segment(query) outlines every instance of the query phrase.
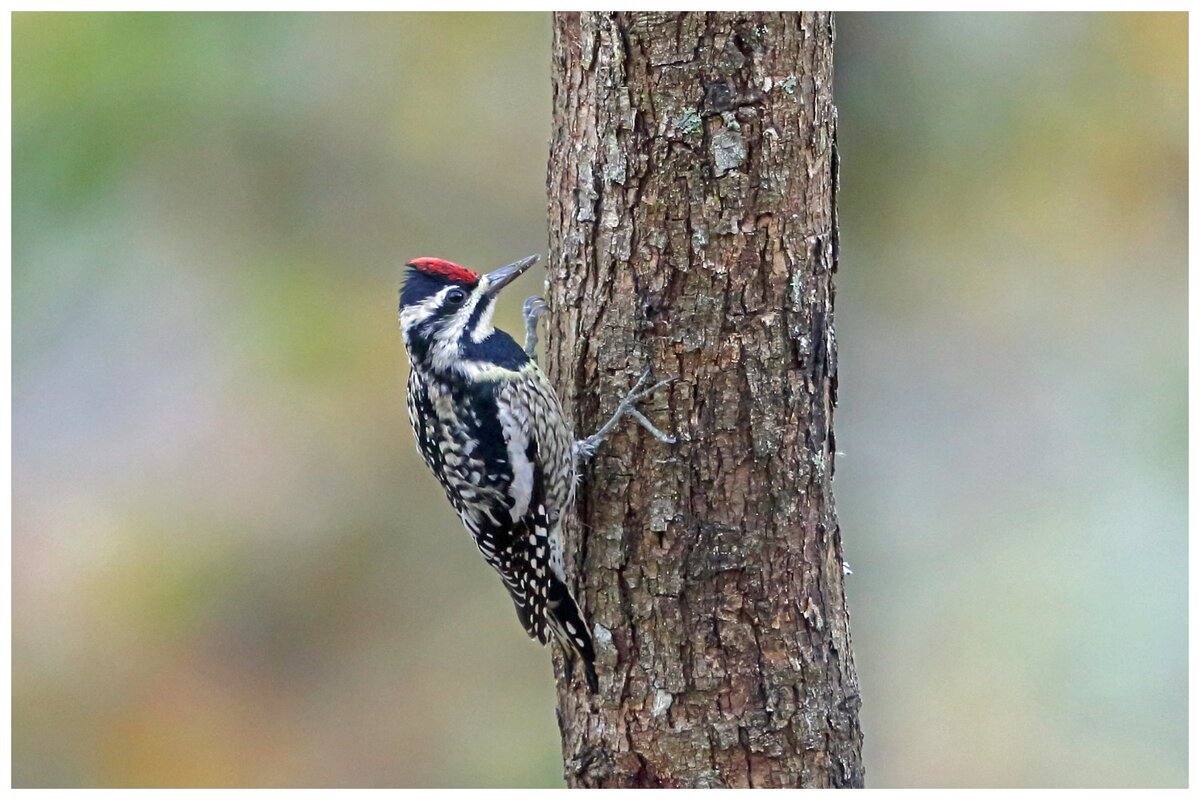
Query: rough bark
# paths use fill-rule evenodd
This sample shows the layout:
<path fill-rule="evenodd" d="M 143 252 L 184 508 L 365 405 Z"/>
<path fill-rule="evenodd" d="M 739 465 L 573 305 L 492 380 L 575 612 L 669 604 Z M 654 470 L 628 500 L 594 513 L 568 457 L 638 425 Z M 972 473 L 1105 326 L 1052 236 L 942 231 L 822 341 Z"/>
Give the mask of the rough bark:
<path fill-rule="evenodd" d="M 829 14 L 721 13 L 563 13 L 554 18 L 554 132 L 549 173 L 548 371 L 580 435 L 591 432 L 606 418 L 644 364 L 677 381 L 642 408 L 659 427 L 680 436 L 677 446 L 662 445 L 628 421 L 585 469 L 574 519 L 567 527 L 567 555 L 596 635 L 601 694 L 590 699 L 579 682 L 558 681 L 566 781 L 572 786 L 860 786 L 863 782 L 859 702 L 843 589 L 842 551 L 831 486 L 835 447 L 831 422 L 837 391 L 833 277 L 837 263 L 835 111 L 831 94 L 833 27 Z"/>

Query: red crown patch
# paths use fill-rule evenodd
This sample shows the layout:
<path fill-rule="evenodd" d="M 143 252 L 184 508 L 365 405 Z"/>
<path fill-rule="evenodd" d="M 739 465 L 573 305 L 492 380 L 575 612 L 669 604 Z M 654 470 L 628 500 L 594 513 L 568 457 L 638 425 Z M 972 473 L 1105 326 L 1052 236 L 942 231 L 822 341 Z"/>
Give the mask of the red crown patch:
<path fill-rule="evenodd" d="M 428 257 L 412 259 L 408 265 L 426 274 L 447 279 L 453 282 L 474 285 L 479 281 L 479 274 L 471 270 L 443 259 Z"/>

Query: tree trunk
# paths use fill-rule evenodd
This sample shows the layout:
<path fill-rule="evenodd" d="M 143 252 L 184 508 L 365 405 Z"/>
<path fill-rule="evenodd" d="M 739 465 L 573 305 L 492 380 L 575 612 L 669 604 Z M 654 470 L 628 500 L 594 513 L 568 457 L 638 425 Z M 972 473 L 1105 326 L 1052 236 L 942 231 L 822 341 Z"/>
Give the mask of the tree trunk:
<path fill-rule="evenodd" d="M 862 786 L 860 704 L 843 591 L 843 560 L 831 486 L 835 449 L 831 421 L 837 389 L 833 305 L 837 253 L 835 115 L 831 92 L 833 25 L 829 14 L 723 13 L 561 13 L 554 25 L 554 132 L 549 172 L 548 371 L 580 436 L 592 432 L 608 416 L 644 365 L 675 382 L 641 407 L 659 427 L 680 437 L 676 446 L 660 444 L 632 422 L 624 423 L 583 472 L 575 519 L 566 526 L 566 557 L 596 637 L 601 692 L 591 699 L 580 682 L 558 681 L 566 779 L 570 786 Z"/>

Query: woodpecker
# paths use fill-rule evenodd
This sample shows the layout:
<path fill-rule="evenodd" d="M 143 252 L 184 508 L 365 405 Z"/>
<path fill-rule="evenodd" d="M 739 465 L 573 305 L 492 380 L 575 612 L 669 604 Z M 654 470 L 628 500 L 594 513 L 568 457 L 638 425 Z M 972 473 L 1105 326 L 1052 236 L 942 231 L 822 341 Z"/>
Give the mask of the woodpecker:
<path fill-rule="evenodd" d="M 536 362 L 537 318 L 547 308 L 540 297 L 529 297 L 524 306 L 526 334 L 525 347 L 491 324 L 498 293 L 539 260 L 536 254 L 483 275 L 437 257 L 410 260 L 399 300 L 399 321 L 410 365 L 406 406 L 419 451 L 488 564 L 499 573 L 527 635 L 544 645 L 553 638 L 566 648 L 568 675 L 575 655 L 581 660 L 590 692 L 598 692 L 593 636 L 566 579 L 560 527 L 572 504 L 580 468 L 623 416 L 630 415 L 662 442 L 674 443 L 634 407 L 637 402 L 670 382 L 653 383 L 647 369 L 613 415 L 596 433 L 577 442 L 551 386 Z"/>

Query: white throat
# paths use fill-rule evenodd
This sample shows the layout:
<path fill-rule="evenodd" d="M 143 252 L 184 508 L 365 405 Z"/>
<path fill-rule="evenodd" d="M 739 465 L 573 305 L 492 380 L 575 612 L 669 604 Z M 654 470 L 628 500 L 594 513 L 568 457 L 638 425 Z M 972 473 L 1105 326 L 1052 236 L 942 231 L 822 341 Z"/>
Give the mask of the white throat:
<path fill-rule="evenodd" d="M 487 304 L 476 323 L 471 333 L 471 340 L 477 344 L 482 342 L 495 331 L 494 326 L 492 324 L 492 319 L 496 304 L 494 298 L 485 298 L 480 301 Z"/>

